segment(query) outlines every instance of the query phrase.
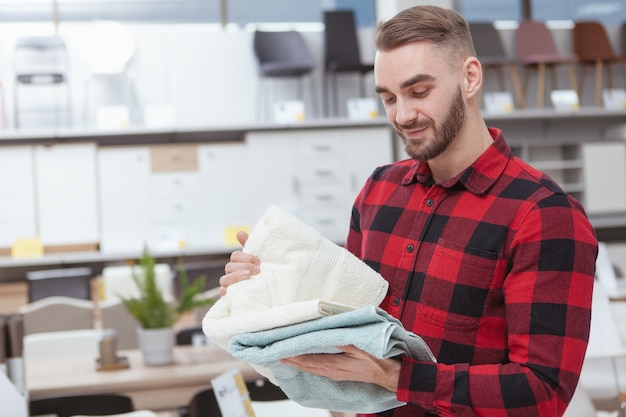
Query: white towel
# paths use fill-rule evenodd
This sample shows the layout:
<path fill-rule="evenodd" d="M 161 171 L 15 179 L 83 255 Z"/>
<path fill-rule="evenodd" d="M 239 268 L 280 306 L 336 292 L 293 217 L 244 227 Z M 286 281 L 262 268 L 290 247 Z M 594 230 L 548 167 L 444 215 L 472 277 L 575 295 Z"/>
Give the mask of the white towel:
<path fill-rule="evenodd" d="M 266 330 L 314 319 L 320 317 L 320 302 L 336 303 L 358 308 L 370 305 L 378 306 L 387 292 L 388 282 L 379 274 L 348 251 L 325 238 L 316 230 L 276 206 L 271 206 L 252 230 L 243 250 L 258 257 L 261 262 L 261 272 L 251 278 L 229 286 L 227 293 L 208 311 L 203 320 L 203 330 L 209 339 L 224 350 L 229 350 L 229 342 L 234 334 Z"/>

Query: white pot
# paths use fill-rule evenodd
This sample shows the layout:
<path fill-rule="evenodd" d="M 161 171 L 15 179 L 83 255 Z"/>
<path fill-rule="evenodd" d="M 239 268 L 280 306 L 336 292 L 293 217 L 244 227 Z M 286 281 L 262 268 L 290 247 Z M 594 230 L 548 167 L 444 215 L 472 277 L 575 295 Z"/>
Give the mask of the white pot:
<path fill-rule="evenodd" d="M 137 330 L 138 343 L 143 355 L 144 363 L 147 365 L 161 365 L 168 364 L 173 362 L 174 334 L 173 328 L 149 329 L 144 329 L 139 327 Z"/>

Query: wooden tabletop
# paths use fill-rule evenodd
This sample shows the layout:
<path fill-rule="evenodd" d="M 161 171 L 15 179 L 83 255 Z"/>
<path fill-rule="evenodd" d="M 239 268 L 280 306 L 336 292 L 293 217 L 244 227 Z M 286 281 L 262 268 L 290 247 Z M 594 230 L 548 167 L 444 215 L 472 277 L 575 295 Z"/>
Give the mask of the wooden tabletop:
<path fill-rule="evenodd" d="M 246 379 L 254 379 L 260 375 L 249 365 L 233 358 L 229 353 L 215 346 L 176 346 L 174 353 L 174 364 L 158 366 L 144 366 L 141 352 L 137 350 L 120 351 L 117 356 L 128 357 L 129 369 L 106 371 L 97 371 L 96 358 L 88 357 L 57 358 L 42 360 L 33 360 L 25 362 L 26 381 L 31 399 L 57 395 L 117 392 L 129 395 L 133 400 L 136 409 L 145 408 L 155 410 L 171 409 L 188 405 L 193 395 L 200 390 L 210 387 L 212 378 L 233 368 L 238 368 Z"/>

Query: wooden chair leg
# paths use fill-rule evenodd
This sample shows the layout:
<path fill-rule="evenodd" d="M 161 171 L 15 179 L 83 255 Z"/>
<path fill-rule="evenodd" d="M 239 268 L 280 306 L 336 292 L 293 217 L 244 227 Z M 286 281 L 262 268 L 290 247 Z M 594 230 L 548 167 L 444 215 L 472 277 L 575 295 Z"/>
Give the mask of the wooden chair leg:
<path fill-rule="evenodd" d="M 603 82 L 602 78 L 603 68 L 603 64 L 601 60 L 596 60 L 595 65 L 595 102 L 596 106 L 601 106 L 602 94 L 602 88 Z"/>
<path fill-rule="evenodd" d="M 580 105 L 581 101 L 581 90 L 579 89 L 576 74 L 575 68 L 573 64 L 569 64 L 567 65 L 569 78 L 571 88 L 575 91 L 578 97 L 579 103 Z"/>
<path fill-rule="evenodd" d="M 517 67 L 513 65 L 510 65 L 511 76 L 515 93 L 518 100 L 519 108 L 525 108 L 525 101 L 524 90 L 520 81 L 519 73 Z"/>
<path fill-rule="evenodd" d="M 546 68 L 545 63 L 538 63 L 537 86 L 537 108 L 544 108 L 545 94 L 545 76 Z"/>

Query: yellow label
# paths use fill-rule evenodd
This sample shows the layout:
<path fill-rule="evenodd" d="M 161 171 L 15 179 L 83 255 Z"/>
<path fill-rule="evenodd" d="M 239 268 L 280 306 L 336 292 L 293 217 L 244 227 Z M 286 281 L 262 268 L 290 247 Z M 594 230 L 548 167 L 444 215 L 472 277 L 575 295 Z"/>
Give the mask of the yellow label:
<path fill-rule="evenodd" d="M 224 228 L 224 236 L 223 234 L 224 241 L 225 246 L 241 246 L 236 236 L 239 231 L 243 231 L 249 234 L 251 227 L 246 225 L 239 225 L 237 226 L 228 226 Z"/>
<path fill-rule="evenodd" d="M 34 238 L 30 239 L 20 239 L 16 240 L 11 248 L 11 256 L 14 258 L 28 258 L 39 257 L 43 256 L 44 252 L 44 248 L 40 238 Z"/>

